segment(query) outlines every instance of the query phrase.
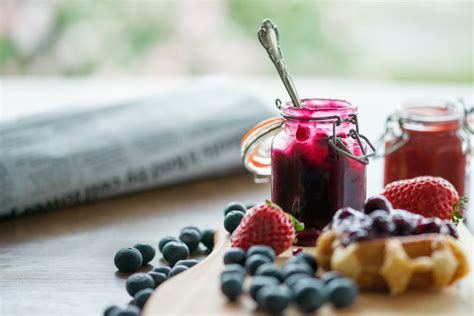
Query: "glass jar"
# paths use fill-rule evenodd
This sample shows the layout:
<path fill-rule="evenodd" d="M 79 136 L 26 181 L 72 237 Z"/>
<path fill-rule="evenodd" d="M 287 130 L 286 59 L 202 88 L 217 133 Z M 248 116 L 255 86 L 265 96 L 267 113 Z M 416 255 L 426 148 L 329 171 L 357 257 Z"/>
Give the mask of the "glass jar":
<path fill-rule="evenodd" d="M 463 129 L 464 119 L 464 108 L 459 104 L 446 101 L 432 100 L 417 100 L 404 103 L 398 110 L 396 114 L 389 117 L 387 124 L 387 130 L 385 144 L 385 164 L 384 181 L 386 185 L 393 181 L 427 175 L 443 177 L 453 184 L 460 195 L 467 194 L 466 185 L 468 166 L 468 154 L 470 150 L 469 137 Z"/>
<path fill-rule="evenodd" d="M 367 154 L 367 143 L 373 151 L 372 146 L 364 136 L 359 134 L 357 118 L 357 107 L 346 101 L 325 99 L 304 99 L 302 108 L 294 107 L 290 102 L 280 108 L 282 118 L 275 118 L 265 121 L 258 125 L 243 138 L 241 146 L 246 167 L 258 176 L 271 176 L 271 194 L 273 202 L 305 224 L 305 232 L 298 237 L 299 244 L 308 244 L 313 245 L 319 231 L 331 220 L 334 213 L 340 208 L 345 206 L 362 209 L 366 194 L 366 167 L 369 158 L 373 153 Z"/>

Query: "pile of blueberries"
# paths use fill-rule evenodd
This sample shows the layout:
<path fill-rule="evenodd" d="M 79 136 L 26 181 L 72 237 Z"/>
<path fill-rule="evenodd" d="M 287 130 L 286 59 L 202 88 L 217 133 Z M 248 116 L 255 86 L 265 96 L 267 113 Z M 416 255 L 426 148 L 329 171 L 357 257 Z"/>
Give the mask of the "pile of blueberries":
<path fill-rule="evenodd" d="M 431 233 L 437 233 L 449 235 L 455 238 L 459 238 L 455 227 L 451 220 L 442 220 L 436 217 L 430 218 L 426 218 L 420 215 L 412 213 L 408 211 L 399 209 L 394 209 L 389 201 L 383 195 L 378 195 L 368 198 L 362 211 L 358 211 L 349 207 L 345 207 L 337 211 L 332 220 L 328 228 L 340 231 L 344 234 L 340 242 L 345 246 L 358 241 L 364 241 L 393 236 L 404 236 Z"/>
<path fill-rule="evenodd" d="M 156 252 L 153 246 L 146 244 L 137 244 L 133 247 L 125 248 L 120 249 L 115 255 L 114 262 L 119 271 L 125 273 L 134 273 L 128 277 L 126 283 L 126 290 L 134 298 L 125 308 L 115 305 L 107 307 L 104 312 L 104 316 L 135 316 L 140 315 L 142 308 L 155 289 L 168 279 L 190 268 L 199 262 L 195 259 L 189 259 L 190 255 L 197 252 L 200 248 L 200 244 L 203 244 L 208 254 L 214 248 L 214 230 L 201 230 L 193 226 L 189 226 L 182 229 L 178 238 L 170 236 L 164 237 L 159 241 L 158 248 L 162 254 L 164 259 L 168 264 L 156 267 L 147 273 L 137 271 L 148 264 L 155 256 Z"/>
<path fill-rule="evenodd" d="M 249 289 L 250 294 L 256 303 L 260 311 L 272 314 L 279 314 L 285 310 L 290 303 L 295 303 L 302 312 L 311 313 L 319 309 L 325 303 L 330 301 L 335 308 L 343 308 L 353 305 L 358 295 L 358 288 L 351 280 L 335 272 L 326 272 L 319 278 L 315 277 L 318 267 L 315 257 L 305 252 L 300 252 L 291 258 L 280 269 L 275 263 L 275 251 L 270 247 L 262 245 L 254 245 L 246 252 L 240 248 L 231 248 L 224 255 L 225 268 L 220 277 L 222 293 L 234 302 L 244 291 L 244 282 L 247 274 L 252 276 Z"/>

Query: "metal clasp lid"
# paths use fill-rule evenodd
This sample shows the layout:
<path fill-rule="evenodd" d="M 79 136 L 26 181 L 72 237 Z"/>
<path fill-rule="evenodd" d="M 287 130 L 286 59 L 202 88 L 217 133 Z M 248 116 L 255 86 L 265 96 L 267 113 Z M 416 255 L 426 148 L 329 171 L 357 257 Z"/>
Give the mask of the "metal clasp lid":
<path fill-rule="evenodd" d="M 281 113 L 281 117 L 275 117 L 262 121 L 249 131 L 242 139 L 240 144 L 242 157 L 246 168 L 255 175 L 256 182 L 265 182 L 271 174 L 271 145 L 274 136 L 280 132 L 284 123 L 284 119 L 289 119 L 327 121 L 335 120 L 332 127 L 333 133 L 329 137 L 328 142 L 332 149 L 339 154 L 355 160 L 365 165 L 369 163 L 368 158 L 375 156 L 375 149 L 366 136 L 359 134 L 359 129 L 357 116 L 353 113 L 344 119 L 336 115 L 320 117 L 299 118 L 285 115 Z M 360 147 L 363 155 L 357 156 L 353 153 L 350 150 L 337 135 L 336 128 L 346 122 L 352 123 L 356 126 L 350 130 L 348 134 L 351 138 L 355 139 Z M 277 108 L 281 110 L 281 102 L 278 98 L 275 103 Z M 363 142 L 367 144 L 371 152 L 367 154 L 366 147 Z"/>
<path fill-rule="evenodd" d="M 465 130 L 472 135 L 474 135 L 474 105 L 470 105 L 469 107 L 463 99 L 459 99 L 458 102 L 463 106 L 464 110 L 464 120 L 463 125 Z"/>
<path fill-rule="evenodd" d="M 342 119 L 338 116 L 333 117 L 335 120 L 333 124 L 333 134 L 328 140 L 330 147 L 334 150 L 339 154 L 355 160 L 365 165 L 369 164 L 369 158 L 376 155 L 376 150 L 367 137 L 359 133 L 358 119 L 356 114 L 350 114 L 346 119 Z M 348 135 L 352 138 L 356 140 L 363 154 L 364 155 L 357 156 L 353 153 L 350 150 L 343 142 L 336 132 L 336 127 L 344 123 L 344 122 L 348 122 L 354 124 L 355 128 L 350 129 Z M 367 152 L 362 140 L 369 146 L 371 152 Z"/>
<path fill-rule="evenodd" d="M 385 157 L 396 151 L 406 144 L 410 139 L 410 135 L 403 130 L 403 125 L 414 120 L 404 117 L 398 111 L 388 116 L 385 122 L 385 129 L 382 135 L 377 140 L 375 145 L 377 154 L 375 157 L 380 158 Z M 464 111 L 464 115 L 462 125 L 465 131 L 474 136 L 474 106 L 468 106 L 463 99 L 460 98 L 455 101 L 446 101 L 446 107 L 451 108 L 461 107 L 460 113 L 462 116 L 462 111 Z M 387 138 L 392 140 L 389 145 L 385 146 L 384 150 L 380 150 L 386 143 Z"/>
<path fill-rule="evenodd" d="M 385 125 L 385 129 L 383 133 L 377 140 L 375 145 L 377 154 L 376 153 L 375 158 L 382 158 L 387 156 L 396 151 L 403 146 L 409 141 L 409 134 L 402 132 L 396 136 L 395 125 L 401 132 L 403 123 L 401 118 L 397 114 L 393 113 L 386 118 Z M 384 146 L 386 140 L 389 135 L 394 139 L 397 139 L 389 146 L 388 146 L 383 150 L 380 149 Z"/>

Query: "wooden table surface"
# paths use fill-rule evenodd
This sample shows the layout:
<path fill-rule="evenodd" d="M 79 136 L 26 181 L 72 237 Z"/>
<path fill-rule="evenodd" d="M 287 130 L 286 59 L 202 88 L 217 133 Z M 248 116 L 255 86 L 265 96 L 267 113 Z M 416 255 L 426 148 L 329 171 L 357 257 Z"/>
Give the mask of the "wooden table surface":
<path fill-rule="evenodd" d="M 105 306 L 112 303 L 125 304 L 131 299 L 125 290 L 125 278 L 117 272 L 112 260 L 118 248 L 130 246 L 138 242 L 149 243 L 156 246 L 160 238 L 166 235 L 177 235 L 180 228 L 186 225 L 194 225 L 204 228 L 215 228 L 222 220 L 222 209 L 229 200 L 261 200 L 267 197 L 269 190 L 267 185 L 256 185 L 249 174 L 242 174 L 220 179 L 206 180 L 117 198 L 88 205 L 0 222 L 0 315 L 100 315 Z M 151 263 L 158 265 L 159 254 Z"/>
<path fill-rule="evenodd" d="M 82 206 L 47 213 L 0 221 L 0 316 L 47 315 L 101 315 L 103 308 L 111 303 L 124 304 L 131 300 L 124 288 L 124 277 L 114 272 L 113 257 L 117 249 L 141 242 L 156 245 L 161 236 L 176 235 L 181 227 L 192 224 L 204 228 L 216 227 L 222 219 L 222 208 L 231 200 L 261 200 L 269 196 L 269 185 L 256 185 L 249 174 L 243 173 L 224 178 L 203 180 L 116 198 Z M 33 113 L 39 113 L 52 109 L 61 109 L 72 104 L 82 104 L 93 107 L 94 102 L 117 101 L 125 98 L 147 95 L 164 90 L 183 81 L 166 82 L 150 80 L 70 80 L 26 78 L 1 78 L 0 119 L 10 119 Z M 409 97 L 432 96 L 445 97 L 462 96 L 472 100 L 472 86 L 429 86 L 351 82 L 345 81 L 297 79 L 302 95 L 314 95 L 316 89 L 319 96 L 337 96 L 357 102 L 361 107 L 361 129 L 372 139 L 382 131 L 384 118 L 400 101 Z M 247 83 L 262 93 L 262 97 L 271 105 L 274 98 L 284 96 L 281 84 L 276 80 L 247 79 Z M 369 169 L 369 193 L 379 191 L 381 183 L 381 162 L 375 162 Z M 156 257 L 152 263 L 159 264 Z"/>

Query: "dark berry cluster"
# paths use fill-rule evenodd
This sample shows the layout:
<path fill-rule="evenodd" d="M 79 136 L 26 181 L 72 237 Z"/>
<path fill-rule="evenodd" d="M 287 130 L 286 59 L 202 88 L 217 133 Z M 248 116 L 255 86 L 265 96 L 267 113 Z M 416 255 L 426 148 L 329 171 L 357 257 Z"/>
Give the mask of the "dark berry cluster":
<path fill-rule="evenodd" d="M 450 235 L 455 238 L 459 238 L 454 224 L 449 220 L 442 220 L 436 217 L 426 218 L 420 215 L 409 212 L 405 210 L 393 209 L 389 201 L 383 196 L 375 196 L 368 199 L 365 204 L 363 211 L 358 211 L 348 207 L 342 208 L 336 212 L 331 223 L 325 229 L 333 229 L 343 233 L 341 243 L 345 246 L 358 241 L 364 241 L 393 236 L 402 236 L 426 234 L 433 233 Z"/>
<path fill-rule="evenodd" d="M 190 255 L 197 252 L 203 245 L 207 253 L 213 249 L 214 245 L 214 230 L 201 230 L 193 226 L 188 226 L 181 230 L 178 238 L 168 236 L 161 239 L 158 244 L 158 250 L 161 252 L 164 259 L 169 265 L 163 265 L 152 268 L 150 272 L 137 272 L 142 266 L 146 265 L 155 257 L 156 251 L 153 246 L 146 244 L 137 244 L 133 247 L 120 249 L 115 255 L 114 262 L 120 272 L 129 273 L 136 272 L 128 277 L 126 284 L 126 290 L 134 298 L 126 307 L 122 307 L 115 305 L 109 306 L 104 312 L 104 316 L 129 316 L 140 315 L 142 309 L 148 299 L 156 288 L 170 278 L 190 268 L 199 262 L 195 259 L 189 259 Z"/>
<path fill-rule="evenodd" d="M 246 252 L 240 248 L 231 248 L 224 255 L 225 268 L 221 275 L 221 292 L 234 302 L 244 291 L 244 281 L 247 274 L 252 276 L 248 292 L 257 304 L 259 310 L 272 314 L 281 314 L 291 303 L 295 303 L 303 313 L 313 313 L 326 302 L 330 302 L 337 308 L 347 307 L 353 304 L 358 294 L 358 289 L 352 281 L 335 272 L 327 272 L 317 279 L 316 274 L 318 267 L 315 257 L 302 251 L 298 252 L 281 267 L 275 264 L 275 253 L 273 249 L 267 246 L 259 245 L 254 245 Z"/>

